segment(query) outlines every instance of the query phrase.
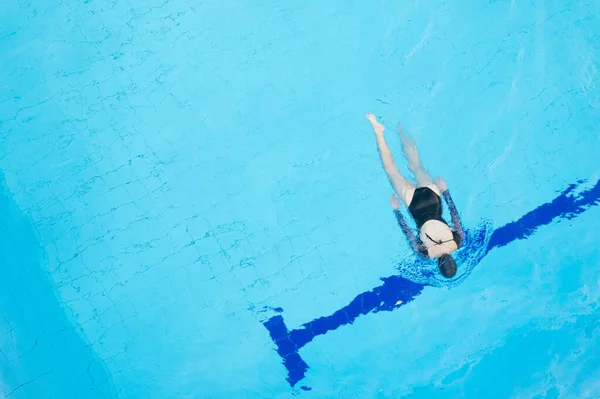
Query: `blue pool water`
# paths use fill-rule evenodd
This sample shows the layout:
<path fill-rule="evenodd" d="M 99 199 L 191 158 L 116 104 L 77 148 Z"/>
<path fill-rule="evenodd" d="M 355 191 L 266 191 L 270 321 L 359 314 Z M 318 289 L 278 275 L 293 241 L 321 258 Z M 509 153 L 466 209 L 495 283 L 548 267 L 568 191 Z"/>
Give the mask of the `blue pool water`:
<path fill-rule="evenodd" d="M 600 398 L 600 255 L 596 225 L 600 222 L 600 110 L 600 13 L 597 2 L 509 1 L 448 3 L 434 0 L 364 2 L 184 1 L 37 2 L 5 0 L 0 8 L 0 398 L 42 398 L 402 398 Z M 397 227 L 388 201 L 391 190 L 378 160 L 373 134 L 363 114 L 373 111 L 388 126 L 388 139 L 398 162 L 402 161 L 394 127 L 399 121 L 417 140 L 425 166 L 446 178 L 467 230 L 467 244 L 460 252 L 457 278 L 445 281 L 429 263 L 417 262 Z"/>

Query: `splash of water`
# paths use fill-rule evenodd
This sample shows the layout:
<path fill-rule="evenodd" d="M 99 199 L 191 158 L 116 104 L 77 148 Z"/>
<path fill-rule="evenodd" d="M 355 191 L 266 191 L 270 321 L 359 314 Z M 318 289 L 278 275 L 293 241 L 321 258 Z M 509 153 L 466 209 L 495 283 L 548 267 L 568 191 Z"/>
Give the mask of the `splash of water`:
<path fill-rule="evenodd" d="M 453 279 L 448 279 L 441 276 L 438 270 L 437 262 L 433 260 L 420 258 L 414 259 L 414 254 L 409 254 L 410 258 L 402 258 L 396 261 L 396 267 L 400 276 L 413 282 L 429 286 L 452 288 L 462 283 L 471 273 L 487 253 L 487 250 L 491 236 L 494 230 L 492 221 L 484 220 L 473 229 L 465 230 L 465 235 L 462 247 L 454 252 L 454 257 L 457 263 L 457 274 Z"/>

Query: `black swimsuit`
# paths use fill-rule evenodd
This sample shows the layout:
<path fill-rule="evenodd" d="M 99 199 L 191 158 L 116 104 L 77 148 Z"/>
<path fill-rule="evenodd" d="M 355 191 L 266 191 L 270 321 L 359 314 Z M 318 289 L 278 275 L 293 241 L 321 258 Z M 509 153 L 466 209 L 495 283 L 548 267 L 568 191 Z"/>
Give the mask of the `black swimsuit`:
<path fill-rule="evenodd" d="M 419 230 L 428 220 L 436 220 L 446 223 L 442 218 L 442 205 L 440 196 L 428 187 L 418 187 L 415 191 L 408 209 L 415 221 Z"/>

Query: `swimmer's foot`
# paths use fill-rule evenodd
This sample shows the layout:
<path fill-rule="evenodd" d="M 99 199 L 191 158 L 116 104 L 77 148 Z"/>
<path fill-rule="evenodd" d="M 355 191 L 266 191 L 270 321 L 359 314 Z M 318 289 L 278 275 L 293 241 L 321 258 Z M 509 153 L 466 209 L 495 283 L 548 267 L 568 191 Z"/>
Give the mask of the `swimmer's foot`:
<path fill-rule="evenodd" d="M 403 154 L 409 163 L 409 169 L 416 169 L 421 167 L 421 162 L 418 153 L 416 140 L 410 135 L 404 131 L 400 124 L 398 127 L 398 133 L 402 143 Z"/>
<path fill-rule="evenodd" d="M 408 147 L 416 147 L 416 140 L 409 134 L 405 132 L 401 124 L 399 124 L 398 127 L 398 134 L 400 139 L 401 139 L 403 146 Z"/>
<path fill-rule="evenodd" d="M 370 112 L 366 114 L 366 117 L 370 122 L 372 126 L 373 130 L 376 135 L 383 135 L 384 133 L 385 128 L 382 124 L 377 121 L 376 117 L 372 112 L 371 114 Z"/>

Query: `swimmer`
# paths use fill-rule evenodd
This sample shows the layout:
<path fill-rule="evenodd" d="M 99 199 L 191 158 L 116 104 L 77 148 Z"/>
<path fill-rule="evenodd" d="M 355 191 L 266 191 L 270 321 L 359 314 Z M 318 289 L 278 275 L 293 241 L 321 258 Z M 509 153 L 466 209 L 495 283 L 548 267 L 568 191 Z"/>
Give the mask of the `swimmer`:
<path fill-rule="evenodd" d="M 381 162 L 396 195 L 392 194 L 391 203 L 399 225 L 413 249 L 418 255 L 437 260 L 439 269 L 442 275 L 447 278 L 451 278 L 456 274 L 457 268 L 456 263 L 450 254 L 459 248 L 464 238 L 464 234 L 458 213 L 448 190 L 446 183 L 443 179 L 434 180 L 423 167 L 420 161 L 415 140 L 399 127 L 399 136 L 402 142 L 403 153 L 408 162 L 408 167 L 416 179 L 416 186 L 401 175 L 394 163 L 391 151 L 388 147 L 384 137 L 385 128 L 372 113 L 367 113 L 366 117 L 371 123 L 376 139 Z M 401 201 L 406 205 L 419 230 L 418 238 L 416 238 L 399 210 Z M 445 199 L 450 211 L 452 222 L 452 228 L 442 219 L 442 205 L 441 196 Z"/>

